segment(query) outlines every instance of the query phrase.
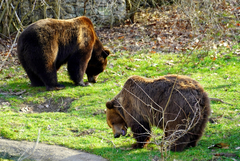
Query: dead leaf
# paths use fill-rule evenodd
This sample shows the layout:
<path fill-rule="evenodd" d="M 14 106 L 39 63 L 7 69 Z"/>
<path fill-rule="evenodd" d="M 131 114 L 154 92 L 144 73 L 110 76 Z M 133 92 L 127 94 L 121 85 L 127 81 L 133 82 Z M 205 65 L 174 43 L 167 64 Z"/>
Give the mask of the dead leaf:
<path fill-rule="evenodd" d="M 124 37 L 125 36 L 122 36 L 118 37 L 118 39 L 123 39 Z"/>
<path fill-rule="evenodd" d="M 95 132 L 95 129 L 88 129 L 90 130 L 86 130 L 81 132 L 77 135 L 76 134 L 77 137 L 87 135 L 89 135 Z"/>
<path fill-rule="evenodd" d="M 237 155 L 233 153 L 217 153 L 213 155 L 215 156 L 219 156 L 232 157 L 236 157 Z"/>
<path fill-rule="evenodd" d="M 137 71 L 135 70 L 137 69 L 133 68 L 126 66 L 126 69 L 128 70 Z"/>
<path fill-rule="evenodd" d="M 227 60 L 227 59 L 231 59 L 231 56 L 227 55 L 225 55 L 224 59 Z"/>
<path fill-rule="evenodd" d="M 74 133 L 77 133 L 78 131 L 78 129 L 69 129 L 69 128 L 67 129 Z"/>
<path fill-rule="evenodd" d="M 166 65 L 174 66 L 173 60 L 169 60 L 171 61 L 166 61 L 165 64 Z"/>
<path fill-rule="evenodd" d="M 212 145 L 209 147 L 207 148 L 210 149 L 218 148 L 225 149 L 229 149 L 229 145 L 225 143 L 219 143 Z"/>

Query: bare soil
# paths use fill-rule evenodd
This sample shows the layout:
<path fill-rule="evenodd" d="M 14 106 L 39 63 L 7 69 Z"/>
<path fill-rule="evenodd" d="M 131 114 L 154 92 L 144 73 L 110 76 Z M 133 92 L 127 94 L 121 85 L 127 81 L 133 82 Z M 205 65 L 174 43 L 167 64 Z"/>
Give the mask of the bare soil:
<path fill-rule="evenodd" d="M 45 102 L 44 102 L 40 104 L 28 103 L 20 104 L 18 105 L 20 110 L 19 111 L 19 112 L 28 113 L 34 113 L 51 112 L 67 112 L 67 111 L 70 107 L 72 101 L 74 101 L 74 99 L 67 97 L 61 97 L 59 100 L 55 101 L 51 99 L 46 99 Z M 6 108 L 6 106 L 11 106 L 11 105 L 8 101 L 0 99 L 0 109 L 2 108 Z M 14 94 L 12 93 L 5 93 L 8 94 Z M 2 94 L 1 91 L 0 93 Z"/>

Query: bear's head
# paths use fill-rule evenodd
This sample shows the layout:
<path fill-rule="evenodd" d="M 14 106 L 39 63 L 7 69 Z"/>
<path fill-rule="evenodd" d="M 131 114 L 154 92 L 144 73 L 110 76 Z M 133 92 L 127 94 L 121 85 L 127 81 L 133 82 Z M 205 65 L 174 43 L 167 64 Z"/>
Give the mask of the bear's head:
<path fill-rule="evenodd" d="M 118 138 L 121 135 L 125 136 L 127 133 L 127 128 L 128 128 L 126 123 L 124 117 L 123 109 L 122 108 L 116 100 L 113 100 L 106 103 L 107 110 L 106 108 L 107 123 L 112 130 L 114 135 L 114 138 Z"/>
<path fill-rule="evenodd" d="M 93 51 L 92 56 L 89 62 L 87 67 L 86 72 L 88 79 L 89 82 L 96 83 L 97 81 L 98 75 L 105 70 L 105 69 L 107 65 L 107 57 L 110 53 L 110 50 L 104 48 L 103 50 L 102 48 L 101 54 L 95 54 L 94 55 L 95 51 Z"/>

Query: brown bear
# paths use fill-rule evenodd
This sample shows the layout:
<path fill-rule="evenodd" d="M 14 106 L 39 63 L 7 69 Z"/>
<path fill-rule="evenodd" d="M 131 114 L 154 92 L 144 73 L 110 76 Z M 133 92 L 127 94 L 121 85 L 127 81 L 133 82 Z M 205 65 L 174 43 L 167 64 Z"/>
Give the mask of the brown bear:
<path fill-rule="evenodd" d="M 107 57 L 110 53 L 109 49 L 105 49 L 96 34 L 92 23 L 89 18 L 83 16 L 66 20 L 49 19 L 51 18 L 40 20 L 28 26 L 20 35 L 17 46 L 18 57 L 30 80 L 32 86 L 46 86 L 47 90 L 55 90 L 64 88 L 63 85 L 58 84 L 57 77 L 57 71 L 61 65 L 67 63 L 68 72 L 75 85 L 85 86 L 89 84 L 83 82 L 83 76 L 86 72 L 89 82 L 95 83 L 100 72 L 103 72 L 107 64 Z"/>
<path fill-rule="evenodd" d="M 107 123 L 113 131 L 115 139 L 121 135 L 126 135 L 128 127 L 131 127 L 131 131 L 133 132 L 133 136 L 137 142 L 131 146 L 134 148 L 142 148 L 147 145 L 150 140 L 151 132 L 151 126 L 155 126 L 161 128 L 165 132 L 165 136 L 164 140 L 168 142 L 169 148 L 173 151 L 182 151 L 187 147 L 192 147 L 196 146 L 203 133 L 210 114 L 210 102 L 207 94 L 198 82 L 186 76 L 174 75 L 169 75 L 165 76 L 162 76 L 156 79 L 150 79 L 138 76 L 132 76 L 127 80 L 119 94 L 118 94 L 110 101 L 106 103 L 107 110 L 106 108 Z"/>

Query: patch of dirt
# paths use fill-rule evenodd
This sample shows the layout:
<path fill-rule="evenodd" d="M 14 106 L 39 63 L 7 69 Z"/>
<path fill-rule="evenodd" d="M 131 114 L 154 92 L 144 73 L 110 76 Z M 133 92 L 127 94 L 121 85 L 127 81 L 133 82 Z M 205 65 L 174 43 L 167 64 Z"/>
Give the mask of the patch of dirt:
<path fill-rule="evenodd" d="M 2 100 L 0 98 L 0 110 L 2 110 L 3 108 L 3 110 L 11 105 L 10 104 L 8 101 Z"/>
<path fill-rule="evenodd" d="M 105 114 L 105 110 L 101 109 L 97 110 L 97 111 L 93 113 L 93 117 L 94 116 L 101 114 Z"/>
<path fill-rule="evenodd" d="M 95 131 L 95 129 L 88 129 L 90 130 L 86 130 L 81 132 L 77 135 L 76 134 L 77 137 L 87 135 L 93 134 Z"/>
<path fill-rule="evenodd" d="M 27 104 L 23 104 L 19 105 L 20 109 L 19 111 L 25 113 L 34 113 L 51 112 L 67 112 L 70 107 L 71 104 L 74 99 L 67 97 L 61 97 L 61 98 L 56 101 L 55 101 L 51 99 L 47 99 L 44 103 L 40 104 L 32 104 L 34 103 Z"/>
<path fill-rule="evenodd" d="M 70 107 L 71 104 L 75 99 L 67 97 L 62 97 L 55 101 L 51 99 L 46 99 L 46 101 L 44 103 L 40 104 L 28 103 L 30 104 L 20 104 L 19 107 L 19 111 L 25 113 L 34 113 L 51 112 L 67 112 Z M 1 99 L 0 100 L 0 110 L 3 110 L 7 108 L 10 108 L 11 104 L 11 103 L 5 100 Z"/>

